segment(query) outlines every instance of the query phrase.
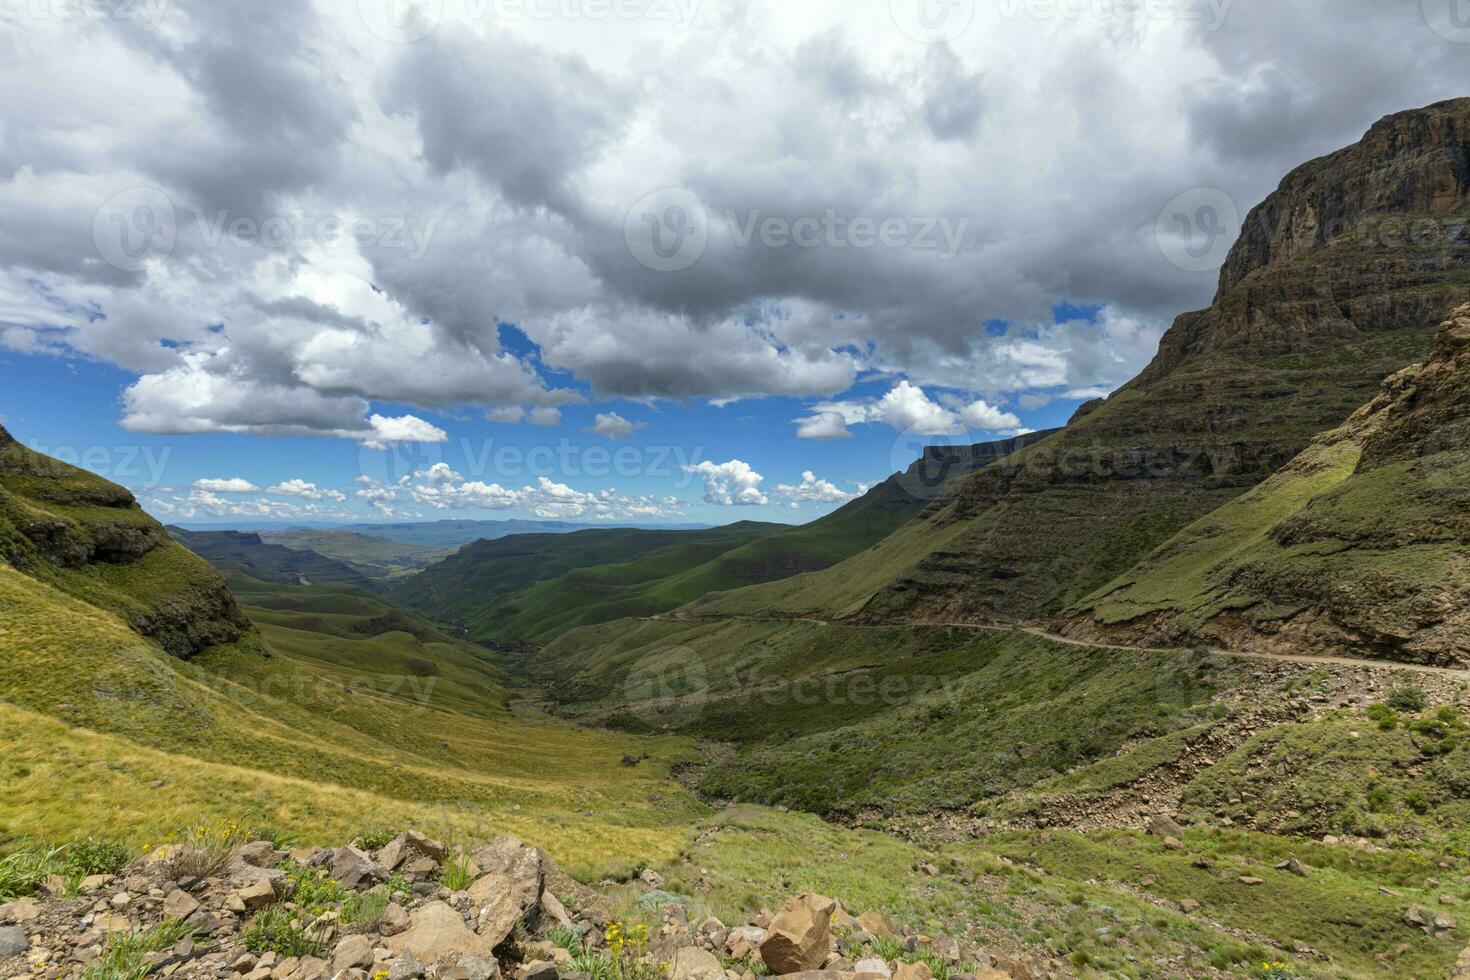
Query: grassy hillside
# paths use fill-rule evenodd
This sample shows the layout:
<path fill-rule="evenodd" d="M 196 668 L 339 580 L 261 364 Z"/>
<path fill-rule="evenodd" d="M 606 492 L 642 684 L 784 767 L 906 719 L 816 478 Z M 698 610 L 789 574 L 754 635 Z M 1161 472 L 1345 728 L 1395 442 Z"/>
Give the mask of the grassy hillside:
<path fill-rule="evenodd" d="M 35 836 L 61 840 L 74 833 L 124 833 L 136 842 L 161 839 L 202 814 L 275 825 L 311 841 L 410 820 L 462 835 L 474 828 L 519 828 L 583 867 L 610 870 L 648 850 L 667 853 L 695 804 L 667 778 L 668 767 L 684 750 L 676 744 L 595 734 L 515 716 L 506 709 L 498 674 L 466 646 L 434 635 L 371 626 L 383 609 L 364 594 L 356 607 L 323 589 L 306 589 L 301 597 L 264 582 L 250 598 L 261 601 L 261 637 L 213 648 L 188 665 L 166 655 L 111 616 L 20 573 L 0 568 L 0 649 L 6 650 L 7 670 L 0 686 L 0 727 L 49 732 L 50 737 L 15 739 L 0 772 L 0 792 L 13 803 L 0 820 L 0 837 Z M 649 752 L 653 758 L 635 770 L 618 764 L 625 754 Z"/>
<path fill-rule="evenodd" d="M 0 427 L 0 558 L 16 569 L 60 591 L 121 617 L 132 629 L 155 640 L 175 656 L 189 656 L 212 644 L 236 640 L 247 625 L 223 581 L 206 563 L 171 541 L 161 525 L 143 512 L 129 491 L 88 472 L 28 450 Z"/>
<path fill-rule="evenodd" d="M 645 622 L 635 630 L 590 629 L 570 633 L 530 659 L 552 697 L 576 718 L 637 732 L 671 732 L 728 742 L 738 750 L 706 772 L 699 787 L 713 795 L 824 812 L 854 813 L 866 808 L 898 812 L 961 808 L 1111 754 L 1132 738 L 1160 738 L 1207 721 L 1216 694 L 1245 684 L 1248 673 L 1233 664 L 1186 655 L 1145 655 L 1068 646 L 1025 634 L 944 627 L 844 627 L 805 623 L 726 621 L 697 623 Z"/>
<path fill-rule="evenodd" d="M 780 525 L 744 522 L 704 531 L 650 531 L 634 529 L 606 529 L 554 535 L 521 535 L 473 544 L 391 589 L 395 600 L 462 628 L 475 641 L 507 645 L 544 639 L 569 626 L 666 609 L 647 595 L 665 580 L 701 566 L 724 553 L 784 528 Z"/>
<path fill-rule="evenodd" d="M 237 571 L 262 580 L 296 584 L 326 583 L 365 586 L 370 584 L 368 577 L 343 562 L 309 551 L 296 550 L 265 542 L 259 534 L 233 531 L 198 532 L 170 526 L 167 531 L 174 540 L 222 571 Z"/>
<path fill-rule="evenodd" d="M 267 543 L 310 552 L 342 562 L 372 579 L 387 578 L 416 570 L 447 556 L 454 549 L 447 547 L 399 542 L 387 538 L 349 531 L 301 529 L 261 533 L 260 537 Z"/>
<path fill-rule="evenodd" d="M 913 466 L 824 517 L 800 527 L 744 523 L 716 529 L 673 531 L 608 530 L 563 536 L 521 536 L 476 544 L 395 588 L 395 598 L 466 629 L 477 641 L 505 645 L 546 642 L 568 629 L 628 617 L 659 614 L 716 593 L 829 568 L 884 541 L 919 513 L 933 490 L 1047 436 L 1047 432 L 970 446 L 931 448 Z M 785 596 L 785 587 L 769 591 Z"/>
<path fill-rule="evenodd" d="M 1176 642 L 1216 642 L 1253 648 L 1346 653 L 1446 663 L 1470 663 L 1470 570 L 1463 561 L 1470 533 L 1470 307 L 1466 306 L 1441 328 L 1436 353 L 1424 367 L 1407 370 L 1386 382 L 1383 394 L 1340 428 L 1326 434 L 1265 484 L 1189 527 L 1133 569 L 1080 605 L 1076 631 Z"/>

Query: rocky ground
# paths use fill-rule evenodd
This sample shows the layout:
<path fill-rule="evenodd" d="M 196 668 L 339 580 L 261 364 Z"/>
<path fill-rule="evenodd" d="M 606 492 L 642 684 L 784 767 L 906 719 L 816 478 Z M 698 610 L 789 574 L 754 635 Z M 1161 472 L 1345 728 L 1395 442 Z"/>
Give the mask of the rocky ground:
<path fill-rule="evenodd" d="M 410 831 L 371 851 L 355 844 L 333 849 L 279 850 L 269 841 L 173 844 L 113 874 L 91 876 L 79 882 L 54 878 L 40 883 L 36 894 L 0 906 L 0 977 L 136 980 L 146 976 L 227 980 L 714 980 L 752 980 L 775 974 L 805 980 L 932 980 L 936 973 L 951 980 L 1031 980 L 1072 975 L 1059 963 L 962 948 L 953 938 L 896 933 L 876 911 L 854 916 L 836 899 L 810 894 L 795 895 L 775 915 L 765 910 L 750 923 L 729 927 L 712 917 L 693 923 L 682 900 L 662 890 L 659 875 L 646 869 L 637 880 L 637 913 L 619 919 L 605 895 L 566 876 L 544 852 L 507 836 L 477 848 L 451 847 Z"/>

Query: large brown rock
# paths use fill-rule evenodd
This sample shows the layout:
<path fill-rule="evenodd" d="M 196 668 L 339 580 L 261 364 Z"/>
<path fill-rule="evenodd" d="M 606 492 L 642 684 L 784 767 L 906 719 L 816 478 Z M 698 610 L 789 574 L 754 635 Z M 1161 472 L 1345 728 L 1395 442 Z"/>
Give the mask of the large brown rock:
<path fill-rule="evenodd" d="M 410 953 L 424 964 L 457 963 L 466 955 L 488 958 L 493 956 L 493 945 L 468 927 L 458 912 L 446 903 L 436 902 L 424 906 L 412 913 L 410 927 L 406 932 L 386 939 L 389 949 L 399 955 Z"/>
<path fill-rule="evenodd" d="M 494 948 L 504 941 L 521 921 L 533 925 L 540 914 L 540 900 L 544 886 L 543 856 L 536 849 L 527 847 L 513 838 L 502 838 L 473 854 L 472 859 L 486 873 L 471 885 L 468 890 L 479 933 Z"/>
<path fill-rule="evenodd" d="M 774 974 L 781 975 L 817 970 L 824 965 L 831 950 L 831 919 L 837 903 L 832 899 L 811 893 L 804 893 L 791 898 L 772 922 L 760 947 L 760 954 L 763 961 Z"/>

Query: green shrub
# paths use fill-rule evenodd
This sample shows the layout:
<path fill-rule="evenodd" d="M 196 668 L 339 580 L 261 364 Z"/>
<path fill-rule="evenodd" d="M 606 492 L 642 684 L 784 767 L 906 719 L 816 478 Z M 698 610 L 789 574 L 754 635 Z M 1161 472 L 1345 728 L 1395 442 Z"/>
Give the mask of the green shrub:
<path fill-rule="evenodd" d="M 311 956 L 322 957 L 327 952 L 325 944 L 312 937 L 295 918 L 294 913 L 283 905 L 275 905 L 261 912 L 240 935 L 242 944 L 251 951 L 258 954 L 272 952 L 283 958 Z"/>
<path fill-rule="evenodd" d="M 249 832 L 240 828 L 237 823 L 218 821 L 185 828 L 179 834 L 180 839 L 175 852 L 169 862 L 170 875 L 175 878 L 189 877 L 202 878 L 216 877 L 226 869 L 238 848 L 252 839 Z"/>
<path fill-rule="evenodd" d="M 287 898 L 312 916 L 319 916 L 330 908 L 344 901 L 348 894 L 345 888 L 321 869 L 288 866 L 284 889 Z"/>
<path fill-rule="evenodd" d="M 1426 709 L 1428 705 L 1428 695 L 1422 687 L 1412 684 L 1402 684 L 1392 689 L 1386 701 L 1388 706 L 1400 711 L 1417 713 Z"/>
<path fill-rule="evenodd" d="M 463 891 L 469 888 L 475 879 L 470 872 L 468 862 L 462 858 L 450 858 L 442 867 L 440 873 L 440 883 L 453 892 Z"/>
<path fill-rule="evenodd" d="M 363 850 L 370 851 L 377 850 L 385 846 L 399 836 L 400 831 L 392 829 L 381 828 L 369 831 L 357 837 L 354 842 L 356 846 Z"/>
<path fill-rule="evenodd" d="M 1377 704 L 1369 708 L 1367 712 L 1368 718 L 1376 722 L 1382 731 L 1393 731 L 1399 726 L 1400 719 L 1397 711 L 1385 704 Z"/>
<path fill-rule="evenodd" d="M 149 974 L 153 965 L 144 961 L 146 954 L 169 949 L 193 933 L 193 928 L 180 921 L 165 921 L 145 932 L 135 932 L 110 939 L 101 956 L 87 964 L 81 975 L 82 980 L 141 980 Z"/>
<path fill-rule="evenodd" d="M 37 883 L 54 874 L 65 876 L 67 868 L 62 847 L 47 848 L 26 847 L 15 851 L 0 859 L 0 903 L 35 892 Z"/>
<path fill-rule="evenodd" d="M 106 874 L 115 874 L 130 863 L 132 856 L 130 848 L 121 840 L 87 837 L 74 840 L 63 847 L 63 858 L 68 867 L 67 875 L 83 877 Z"/>
<path fill-rule="evenodd" d="M 362 932 L 372 931 L 379 924 L 391 900 L 387 887 L 379 887 L 367 892 L 356 892 L 348 894 L 341 902 L 340 921 L 344 926 L 354 928 Z"/>

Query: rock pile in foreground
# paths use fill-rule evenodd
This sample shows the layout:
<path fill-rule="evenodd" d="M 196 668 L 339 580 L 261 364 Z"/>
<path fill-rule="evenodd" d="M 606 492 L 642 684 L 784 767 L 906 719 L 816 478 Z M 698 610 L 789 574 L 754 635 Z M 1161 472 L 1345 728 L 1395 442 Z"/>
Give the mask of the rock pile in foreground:
<path fill-rule="evenodd" d="M 760 973 L 802 980 L 933 980 L 935 969 L 955 980 L 1031 980 L 1068 975 L 1061 965 L 964 952 L 953 939 L 896 934 L 875 911 L 854 918 L 837 900 L 813 894 L 794 895 L 776 915 L 764 911 L 750 924 L 728 927 L 713 917 L 692 924 L 684 900 L 660 890 L 656 873 L 642 873 L 635 923 L 619 921 L 607 897 L 565 875 L 543 851 L 506 836 L 474 849 L 451 848 L 422 834 L 409 831 L 372 852 L 353 845 L 332 849 L 284 850 L 256 840 L 210 860 L 185 844 L 162 850 L 112 875 L 95 875 L 80 882 L 43 881 L 36 894 L 0 906 L 0 978 L 74 978 L 120 980 L 146 976 L 237 980 L 586 980 L 616 976 L 624 980 L 752 980 Z"/>

